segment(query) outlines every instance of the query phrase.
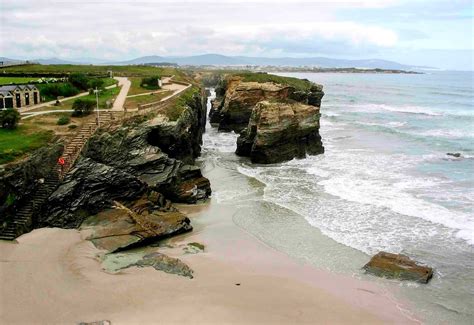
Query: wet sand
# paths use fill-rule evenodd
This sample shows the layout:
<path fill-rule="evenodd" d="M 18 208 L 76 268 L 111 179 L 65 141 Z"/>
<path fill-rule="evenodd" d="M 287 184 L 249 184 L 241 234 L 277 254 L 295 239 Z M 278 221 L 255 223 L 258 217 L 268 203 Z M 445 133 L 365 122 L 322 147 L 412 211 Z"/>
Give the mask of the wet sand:
<path fill-rule="evenodd" d="M 18 243 L 0 242 L 1 273 L 0 324 L 73 324 L 84 321 L 110 320 L 112 324 L 223 323 L 262 324 L 324 323 L 341 324 L 412 323 L 387 292 L 371 283 L 345 276 L 337 275 L 297 263 L 287 256 L 268 247 L 236 226 L 232 221 L 233 208 L 212 204 L 191 207 L 181 206 L 182 210 L 188 212 L 196 226 L 193 232 L 173 238 L 170 242 L 175 248 L 159 248 L 162 252 L 180 258 L 194 270 L 194 280 L 179 276 L 157 271 L 151 268 L 129 268 L 112 275 L 104 272 L 97 257 L 100 252 L 88 241 L 84 240 L 86 234 L 77 230 L 49 229 L 40 229 L 19 237 Z M 206 245 L 205 252 L 197 254 L 184 254 L 178 247 L 189 242 L 199 242 Z"/>

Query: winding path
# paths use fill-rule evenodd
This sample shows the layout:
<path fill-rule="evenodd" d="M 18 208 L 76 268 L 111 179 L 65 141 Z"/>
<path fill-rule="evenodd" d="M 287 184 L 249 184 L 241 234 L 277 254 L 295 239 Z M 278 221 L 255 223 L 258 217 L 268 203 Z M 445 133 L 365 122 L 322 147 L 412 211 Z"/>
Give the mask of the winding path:
<path fill-rule="evenodd" d="M 123 111 L 126 98 L 131 86 L 131 82 L 128 78 L 124 77 L 115 77 L 115 78 L 118 82 L 118 86 L 122 86 L 122 87 L 113 104 L 112 111 Z"/>

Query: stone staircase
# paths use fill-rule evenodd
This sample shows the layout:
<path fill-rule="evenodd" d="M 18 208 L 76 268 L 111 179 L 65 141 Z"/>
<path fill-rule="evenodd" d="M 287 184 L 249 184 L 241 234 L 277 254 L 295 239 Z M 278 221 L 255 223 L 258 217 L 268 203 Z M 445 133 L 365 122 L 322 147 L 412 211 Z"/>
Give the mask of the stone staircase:
<path fill-rule="evenodd" d="M 84 125 L 70 142 L 66 144 L 64 149 L 63 156 L 65 162 L 63 166 L 59 166 L 57 171 L 59 175 L 59 179 L 62 180 L 64 177 L 70 170 L 80 155 L 82 150 L 89 139 L 95 132 L 99 127 L 96 122 L 89 122 Z M 108 124 L 115 119 L 113 112 L 105 112 L 100 114 L 100 126 Z"/>
<path fill-rule="evenodd" d="M 31 230 L 34 221 L 33 217 L 36 211 L 39 211 L 49 196 L 52 194 L 59 184 L 59 179 L 57 173 L 52 173 L 49 177 L 45 179 L 43 183 L 38 186 L 32 199 L 20 208 L 17 213 L 14 220 L 7 224 L 7 225 L 0 234 L 0 239 L 5 240 L 13 240 L 20 235 Z"/>
<path fill-rule="evenodd" d="M 85 124 L 77 133 L 74 138 L 66 144 L 63 153 L 63 157 L 66 163 L 62 166 L 58 166 L 44 181 L 35 191 L 30 201 L 28 202 L 19 209 L 13 221 L 7 223 L 3 229 L 0 228 L 0 240 L 13 240 L 19 236 L 31 230 L 34 222 L 35 213 L 39 211 L 48 198 L 54 191 L 58 187 L 60 182 L 73 166 L 88 140 L 95 132 L 99 127 L 95 121 Z M 100 114 L 100 126 L 108 124 L 115 119 L 113 112 L 104 112 Z"/>

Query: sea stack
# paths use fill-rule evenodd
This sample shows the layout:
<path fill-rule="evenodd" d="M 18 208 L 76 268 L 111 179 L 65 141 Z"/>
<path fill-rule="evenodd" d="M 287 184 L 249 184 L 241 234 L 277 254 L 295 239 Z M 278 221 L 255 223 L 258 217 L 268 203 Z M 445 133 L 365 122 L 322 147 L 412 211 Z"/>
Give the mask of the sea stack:
<path fill-rule="evenodd" d="M 290 160 L 294 158 L 303 158 L 308 154 L 314 155 L 323 153 L 324 150 L 319 133 L 319 108 L 315 106 L 298 103 L 299 102 L 290 103 L 263 101 L 257 104 L 254 108 L 247 128 L 243 130 L 237 141 L 237 155 L 250 157 L 252 162 L 265 164 L 274 163 Z"/>
<path fill-rule="evenodd" d="M 276 76 L 263 73 L 257 74 L 238 74 L 225 78 L 216 89 L 217 98 L 213 101 L 209 115 L 211 123 L 219 128 L 219 131 L 233 131 L 241 134 L 237 142 L 236 155 L 250 157 L 252 162 L 266 164 L 282 162 L 296 158 L 304 158 L 307 154 L 314 155 L 324 153 L 324 149 L 319 132 L 320 104 L 324 94 L 322 86 L 305 80 Z"/>

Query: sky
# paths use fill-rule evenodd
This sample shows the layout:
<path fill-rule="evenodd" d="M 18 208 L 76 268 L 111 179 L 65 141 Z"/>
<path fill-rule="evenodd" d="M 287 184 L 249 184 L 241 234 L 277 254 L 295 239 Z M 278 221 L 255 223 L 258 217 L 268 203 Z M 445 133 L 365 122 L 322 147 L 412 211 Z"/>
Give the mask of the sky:
<path fill-rule="evenodd" d="M 50 58 L 76 59 L 91 58 L 107 61 L 119 61 L 147 55 L 180 56 L 212 53 L 269 57 L 311 57 L 322 56 L 334 58 L 361 59 L 377 58 L 391 60 L 406 64 L 438 67 L 443 69 L 474 70 L 473 1 L 469 0 L 321 0 L 306 1 L 262 0 L 257 1 L 237 0 L 204 1 L 160 0 L 0 0 L 0 56 L 11 58 L 27 59 Z"/>

